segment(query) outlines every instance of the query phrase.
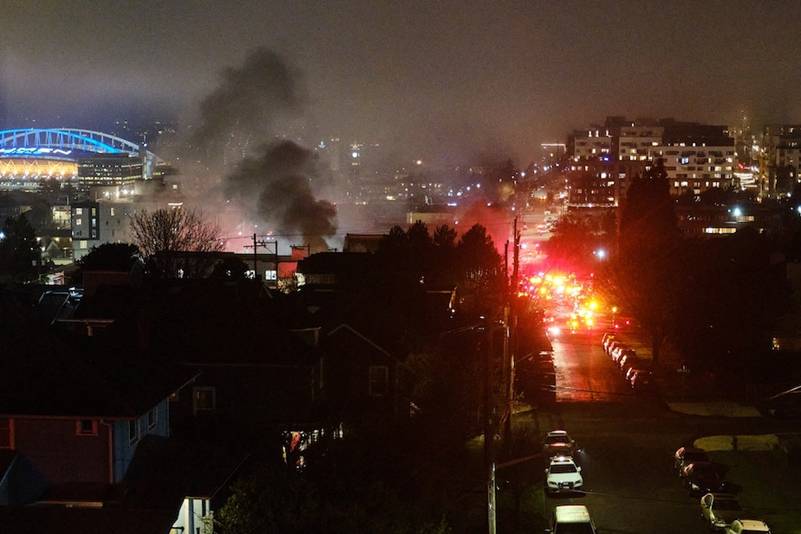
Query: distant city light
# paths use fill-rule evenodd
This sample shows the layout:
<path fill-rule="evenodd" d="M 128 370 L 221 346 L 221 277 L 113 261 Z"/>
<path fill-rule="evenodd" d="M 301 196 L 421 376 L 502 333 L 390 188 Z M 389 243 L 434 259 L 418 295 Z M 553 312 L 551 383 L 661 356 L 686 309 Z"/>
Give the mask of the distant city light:
<path fill-rule="evenodd" d="M 801 205 L 799 205 L 796 209 L 796 210 L 800 215 L 801 213 Z"/>
<path fill-rule="evenodd" d="M 2 231 L 0 231 L 0 240 L 6 239 L 5 238 L 6 236 L 4 232 Z"/>
<path fill-rule="evenodd" d="M 419 159 L 415 162 L 417 166 L 422 165 L 423 161 Z"/>
<path fill-rule="evenodd" d="M 548 328 L 548 332 L 553 336 L 559 336 L 561 332 L 561 329 L 557 326 L 552 326 Z"/>
<path fill-rule="evenodd" d="M 607 251 L 603 248 L 597 248 L 593 253 L 599 260 L 603 260 L 606 259 L 607 255 Z"/>
<path fill-rule="evenodd" d="M 743 213 L 742 209 L 738 206 L 739 207 L 734 207 L 732 211 L 732 215 L 735 217 L 740 217 L 744 214 Z"/>
<path fill-rule="evenodd" d="M 354 151 L 352 153 L 352 158 L 358 158 L 358 152 Z"/>

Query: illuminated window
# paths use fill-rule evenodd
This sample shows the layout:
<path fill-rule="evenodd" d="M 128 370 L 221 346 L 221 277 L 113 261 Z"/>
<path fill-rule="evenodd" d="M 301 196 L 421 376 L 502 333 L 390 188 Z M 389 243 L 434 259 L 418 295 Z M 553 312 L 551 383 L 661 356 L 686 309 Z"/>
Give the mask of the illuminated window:
<path fill-rule="evenodd" d="M 116 208 L 112 207 L 110 209 L 110 214 L 112 217 L 115 216 L 115 209 Z"/>
<path fill-rule="evenodd" d="M 81 210 L 83 209 L 79 207 L 75 209 L 75 214 L 78 215 L 82 215 L 83 210 Z"/>
<path fill-rule="evenodd" d="M 76 225 L 78 226 L 82 225 L 82 220 L 81 218 L 77 218 L 75 222 Z"/>
<path fill-rule="evenodd" d="M 372 397 L 383 397 L 388 394 L 389 384 L 389 368 L 386 366 L 370 366 L 368 372 L 368 394 Z"/>
<path fill-rule="evenodd" d="M 88 419 L 82 419 L 77 421 L 76 422 L 76 435 L 83 436 L 94 436 L 98 434 L 98 428 L 96 420 Z"/>

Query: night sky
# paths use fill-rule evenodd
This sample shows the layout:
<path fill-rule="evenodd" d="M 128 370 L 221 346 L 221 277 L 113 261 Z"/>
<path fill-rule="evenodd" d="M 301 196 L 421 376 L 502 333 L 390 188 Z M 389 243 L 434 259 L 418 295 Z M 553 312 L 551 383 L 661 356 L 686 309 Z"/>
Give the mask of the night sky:
<path fill-rule="evenodd" d="M 624 1 L 475 2 L 287 1 L 102 2 L 5 0 L 1 7 L 0 90 L 9 126 L 22 117 L 35 117 L 47 125 L 81 126 L 108 123 L 117 118 L 171 118 L 190 123 L 200 98 L 214 88 L 221 68 L 240 64 L 248 50 L 263 45 L 277 51 L 303 73 L 308 100 L 302 121 L 308 137 L 337 135 L 347 140 L 377 141 L 433 159 L 456 160 L 484 151 L 505 151 L 524 161 L 534 157 L 539 142 L 563 139 L 568 130 L 614 114 L 732 123 L 745 111 L 756 123 L 801 121 L 799 94 L 801 35 L 801 2 L 768 2 Z"/>

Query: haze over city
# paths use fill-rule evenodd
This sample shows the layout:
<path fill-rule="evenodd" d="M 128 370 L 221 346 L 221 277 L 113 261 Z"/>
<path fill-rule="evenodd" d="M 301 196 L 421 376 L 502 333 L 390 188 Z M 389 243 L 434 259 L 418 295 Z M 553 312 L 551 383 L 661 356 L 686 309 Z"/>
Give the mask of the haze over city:
<path fill-rule="evenodd" d="M 459 2 L 238 2 L 221 10 L 215 2 L 10 2 L 3 3 L 4 42 L 0 48 L 0 86 L 7 120 L 32 117 L 47 125 L 77 124 L 100 127 L 113 118 L 161 118 L 190 124 L 196 115 L 198 101 L 214 87 L 221 69 L 241 63 L 247 51 L 262 45 L 275 50 L 303 74 L 308 102 L 302 116 L 303 132 L 309 139 L 334 135 L 350 141 L 369 140 L 438 161 L 455 162 L 482 152 L 507 151 L 525 165 L 534 158 L 540 141 L 561 139 L 566 131 L 606 114 L 687 119 L 730 124 L 744 113 L 756 124 L 794 120 L 801 112 L 793 93 L 801 72 L 796 56 L 801 37 L 788 21 L 797 20 L 801 10 L 796 2 L 705 2 L 702 10 L 693 2 L 508 2 L 466 5 Z"/>

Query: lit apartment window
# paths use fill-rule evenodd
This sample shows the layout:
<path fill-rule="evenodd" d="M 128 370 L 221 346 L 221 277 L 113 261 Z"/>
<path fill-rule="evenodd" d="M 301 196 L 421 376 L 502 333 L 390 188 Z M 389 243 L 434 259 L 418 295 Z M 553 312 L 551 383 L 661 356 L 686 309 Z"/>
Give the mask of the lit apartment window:
<path fill-rule="evenodd" d="M 82 208 L 79 207 L 75 209 L 75 214 L 78 215 L 82 215 L 83 211 Z"/>
<path fill-rule="evenodd" d="M 115 216 L 115 209 L 116 208 L 112 207 L 110 209 L 110 216 Z"/>
<path fill-rule="evenodd" d="M 388 392 L 389 370 L 387 366 L 370 366 L 368 372 L 368 394 L 372 397 L 381 397 L 386 396 Z"/>
<path fill-rule="evenodd" d="M 81 218 L 77 218 L 75 221 L 76 226 L 78 226 L 82 225 L 82 220 Z"/>
<path fill-rule="evenodd" d="M 96 436 L 98 432 L 97 420 L 87 419 L 82 419 L 77 421 L 76 422 L 76 435 L 83 436 Z"/>

